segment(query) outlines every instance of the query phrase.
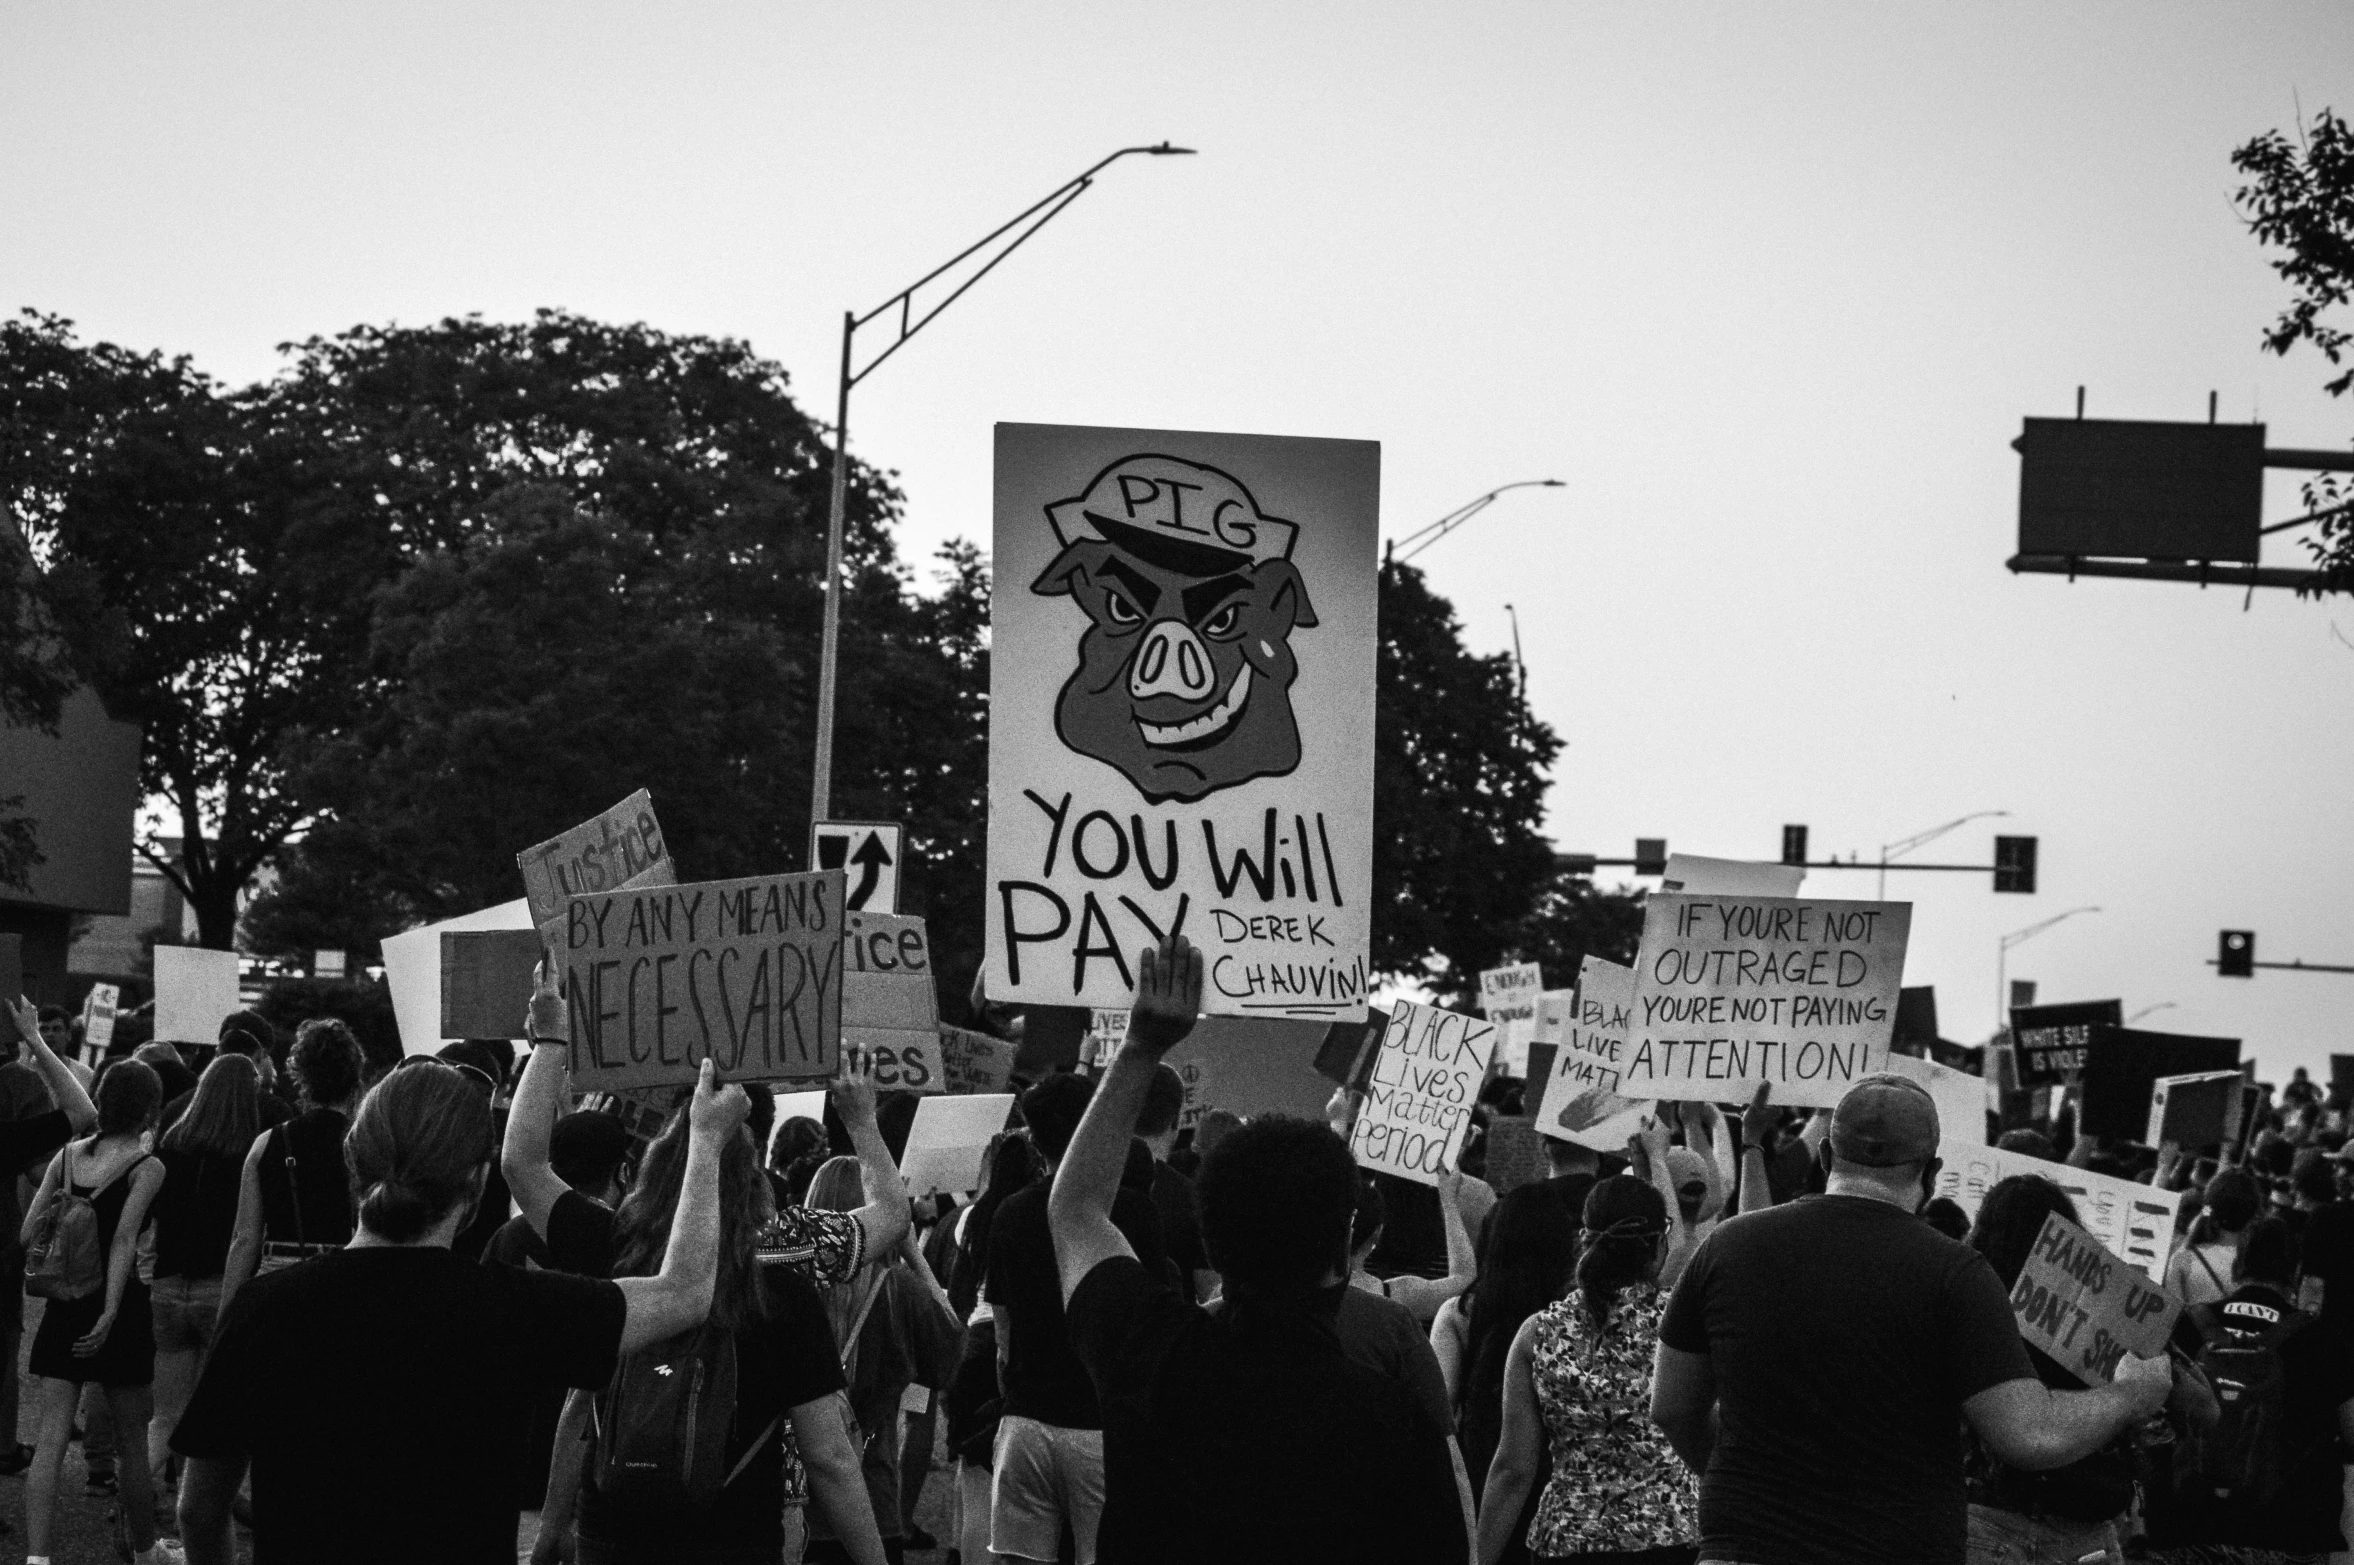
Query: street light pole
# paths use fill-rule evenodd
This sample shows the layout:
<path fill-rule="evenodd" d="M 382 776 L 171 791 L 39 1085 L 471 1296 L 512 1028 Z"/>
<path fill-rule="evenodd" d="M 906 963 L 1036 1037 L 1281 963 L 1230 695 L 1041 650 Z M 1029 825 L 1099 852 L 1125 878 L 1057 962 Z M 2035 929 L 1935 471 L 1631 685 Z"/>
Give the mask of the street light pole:
<path fill-rule="evenodd" d="M 1883 844 L 1880 852 L 1877 900 L 1885 901 L 1886 873 L 1891 861 L 1948 833 L 1962 825 L 1981 818 L 2008 817 L 2006 810 L 1987 810 L 1973 813 L 1893 843 Z"/>
<path fill-rule="evenodd" d="M 1385 562 L 1394 561 L 1402 563 L 1427 548 L 1490 505 L 1503 493 L 1522 487 L 1565 487 L 1564 481 L 1555 479 L 1511 482 L 1482 494 L 1414 533 L 1400 539 L 1392 539 L 1386 548 Z M 1406 550 L 1402 557 L 1397 553 L 1402 546 Z"/>
<path fill-rule="evenodd" d="M 1192 155 L 1194 150 L 1164 143 L 1123 148 L 1104 158 L 862 316 L 846 312 L 844 318 L 828 520 L 826 569 L 811 816 L 813 823 L 824 820 L 829 813 L 836 709 L 841 581 L 847 477 L 846 439 L 850 391 L 901 347 L 1093 185 L 1096 176 L 1117 160 L 1135 154 L 1154 156 Z M 913 309 L 914 294 L 1009 234 L 1013 235 L 974 273 L 918 316 Z M 854 367 L 855 333 L 895 307 L 899 313 L 894 340 L 863 367 Z"/>
<path fill-rule="evenodd" d="M 1998 1001 L 1996 1012 L 1998 1028 L 2002 1026 L 2008 1012 L 2007 971 L 2007 954 L 2010 949 L 2079 914 L 2102 912 L 2100 906 L 2088 905 L 2071 909 L 2014 932 L 2001 936 L 1998 943 Z"/>

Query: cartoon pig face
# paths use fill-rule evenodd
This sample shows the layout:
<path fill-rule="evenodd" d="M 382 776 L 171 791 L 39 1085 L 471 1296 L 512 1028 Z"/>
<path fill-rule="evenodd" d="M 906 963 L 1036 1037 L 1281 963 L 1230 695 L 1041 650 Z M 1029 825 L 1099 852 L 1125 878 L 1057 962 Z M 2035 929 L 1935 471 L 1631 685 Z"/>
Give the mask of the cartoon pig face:
<path fill-rule="evenodd" d="M 1300 572 L 1287 558 L 1155 561 L 1101 537 L 1069 542 L 1032 587 L 1041 595 L 1071 594 L 1092 620 L 1078 642 L 1079 666 L 1059 694 L 1056 731 L 1067 746 L 1118 768 L 1152 802 L 1193 800 L 1253 778 L 1289 774 L 1299 763 L 1301 746 L 1289 692 L 1299 669 L 1288 639 L 1292 629 L 1317 624 Z"/>

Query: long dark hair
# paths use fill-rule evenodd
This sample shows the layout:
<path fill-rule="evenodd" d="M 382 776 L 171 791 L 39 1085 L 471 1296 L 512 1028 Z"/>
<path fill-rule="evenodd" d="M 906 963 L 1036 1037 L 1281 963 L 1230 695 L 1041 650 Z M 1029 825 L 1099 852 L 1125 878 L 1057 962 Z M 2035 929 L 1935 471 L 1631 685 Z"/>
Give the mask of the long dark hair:
<path fill-rule="evenodd" d="M 1511 1343 L 1527 1319 L 1564 1295 L 1577 1254 L 1578 1222 L 1556 1193 L 1539 1184 L 1514 1189 L 1500 1200 L 1486 1223 L 1474 1291 L 1462 1300 L 1470 1318 L 1463 1372 L 1458 1381 L 1460 1435 L 1476 1491 L 1483 1489 L 1489 1461 L 1500 1439 L 1503 1387 Z"/>
<path fill-rule="evenodd" d="M 2073 1223 L 2079 1218 L 2071 1197 L 2053 1181 L 2041 1175 L 2021 1174 L 2004 1178 L 1987 1191 L 1966 1242 L 1987 1260 L 2006 1289 L 2013 1287 L 2048 1217 L 2056 1214 Z"/>
<path fill-rule="evenodd" d="M 1627 1289 L 1655 1279 L 1659 1240 L 1668 1232 L 1667 1206 L 1657 1189 L 1646 1181 L 1622 1174 L 1599 1180 L 1588 1194 L 1584 1210 L 1585 1239 L 1575 1267 L 1575 1281 L 1591 1322 L 1598 1328 L 1606 1327 L 1611 1314 Z"/>
<path fill-rule="evenodd" d="M 219 1054 L 207 1065 L 188 1107 L 161 1140 L 162 1149 L 177 1152 L 198 1152 L 243 1159 L 261 1130 L 258 1071 L 250 1057 L 234 1054 Z"/>
<path fill-rule="evenodd" d="M 740 1131 L 728 1138 L 722 1151 L 719 1174 L 720 1227 L 710 1321 L 730 1330 L 767 1314 L 766 1292 L 758 1286 L 757 1244 L 772 1196 L 749 1133 Z M 615 1276 L 649 1276 L 660 1272 L 683 1187 L 690 1132 L 686 1110 L 677 1110 L 645 1152 L 634 1184 L 615 1217 Z"/>

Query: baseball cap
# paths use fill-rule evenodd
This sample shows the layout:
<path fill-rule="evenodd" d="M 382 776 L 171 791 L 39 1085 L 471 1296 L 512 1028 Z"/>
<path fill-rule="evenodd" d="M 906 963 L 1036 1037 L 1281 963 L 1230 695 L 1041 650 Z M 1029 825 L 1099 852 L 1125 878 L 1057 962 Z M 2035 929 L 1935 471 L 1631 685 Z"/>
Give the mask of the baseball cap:
<path fill-rule="evenodd" d="M 1866 1077 L 1851 1086 L 1835 1108 L 1830 1136 L 1835 1154 L 1840 1160 L 1871 1167 L 1888 1167 L 1925 1162 L 1935 1156 L 1941 1132 L 1935 1102 L 1926 1089 L 1908 1078 L 1887 1072 Z"/>

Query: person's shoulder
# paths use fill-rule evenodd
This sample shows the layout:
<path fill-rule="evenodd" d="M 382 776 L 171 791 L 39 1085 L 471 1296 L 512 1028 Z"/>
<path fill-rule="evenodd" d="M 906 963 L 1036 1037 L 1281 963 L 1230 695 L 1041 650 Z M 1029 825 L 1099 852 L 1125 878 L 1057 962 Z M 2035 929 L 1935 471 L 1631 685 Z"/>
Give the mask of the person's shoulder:
<path fill-rule="evenodd" d="M 1424 1333 L 1412 1310 L 1385 1295 L 1354 1286 L 1345 1286 L 1340 1289 L 1338 1312 L 1344 1329 L 1422 1337 Z"/>
<path fill-rule="evenodd" d="M 1042 1234 L 1047 1231 L 1049 1183 L 1042 1181 L 1027 1186 L 1009 1196 L 997 1208 L 992 1218 L 990 1230 L 993 1245 L 1006 1236 L 1027 1234 L 1033 1229 Z"/>

